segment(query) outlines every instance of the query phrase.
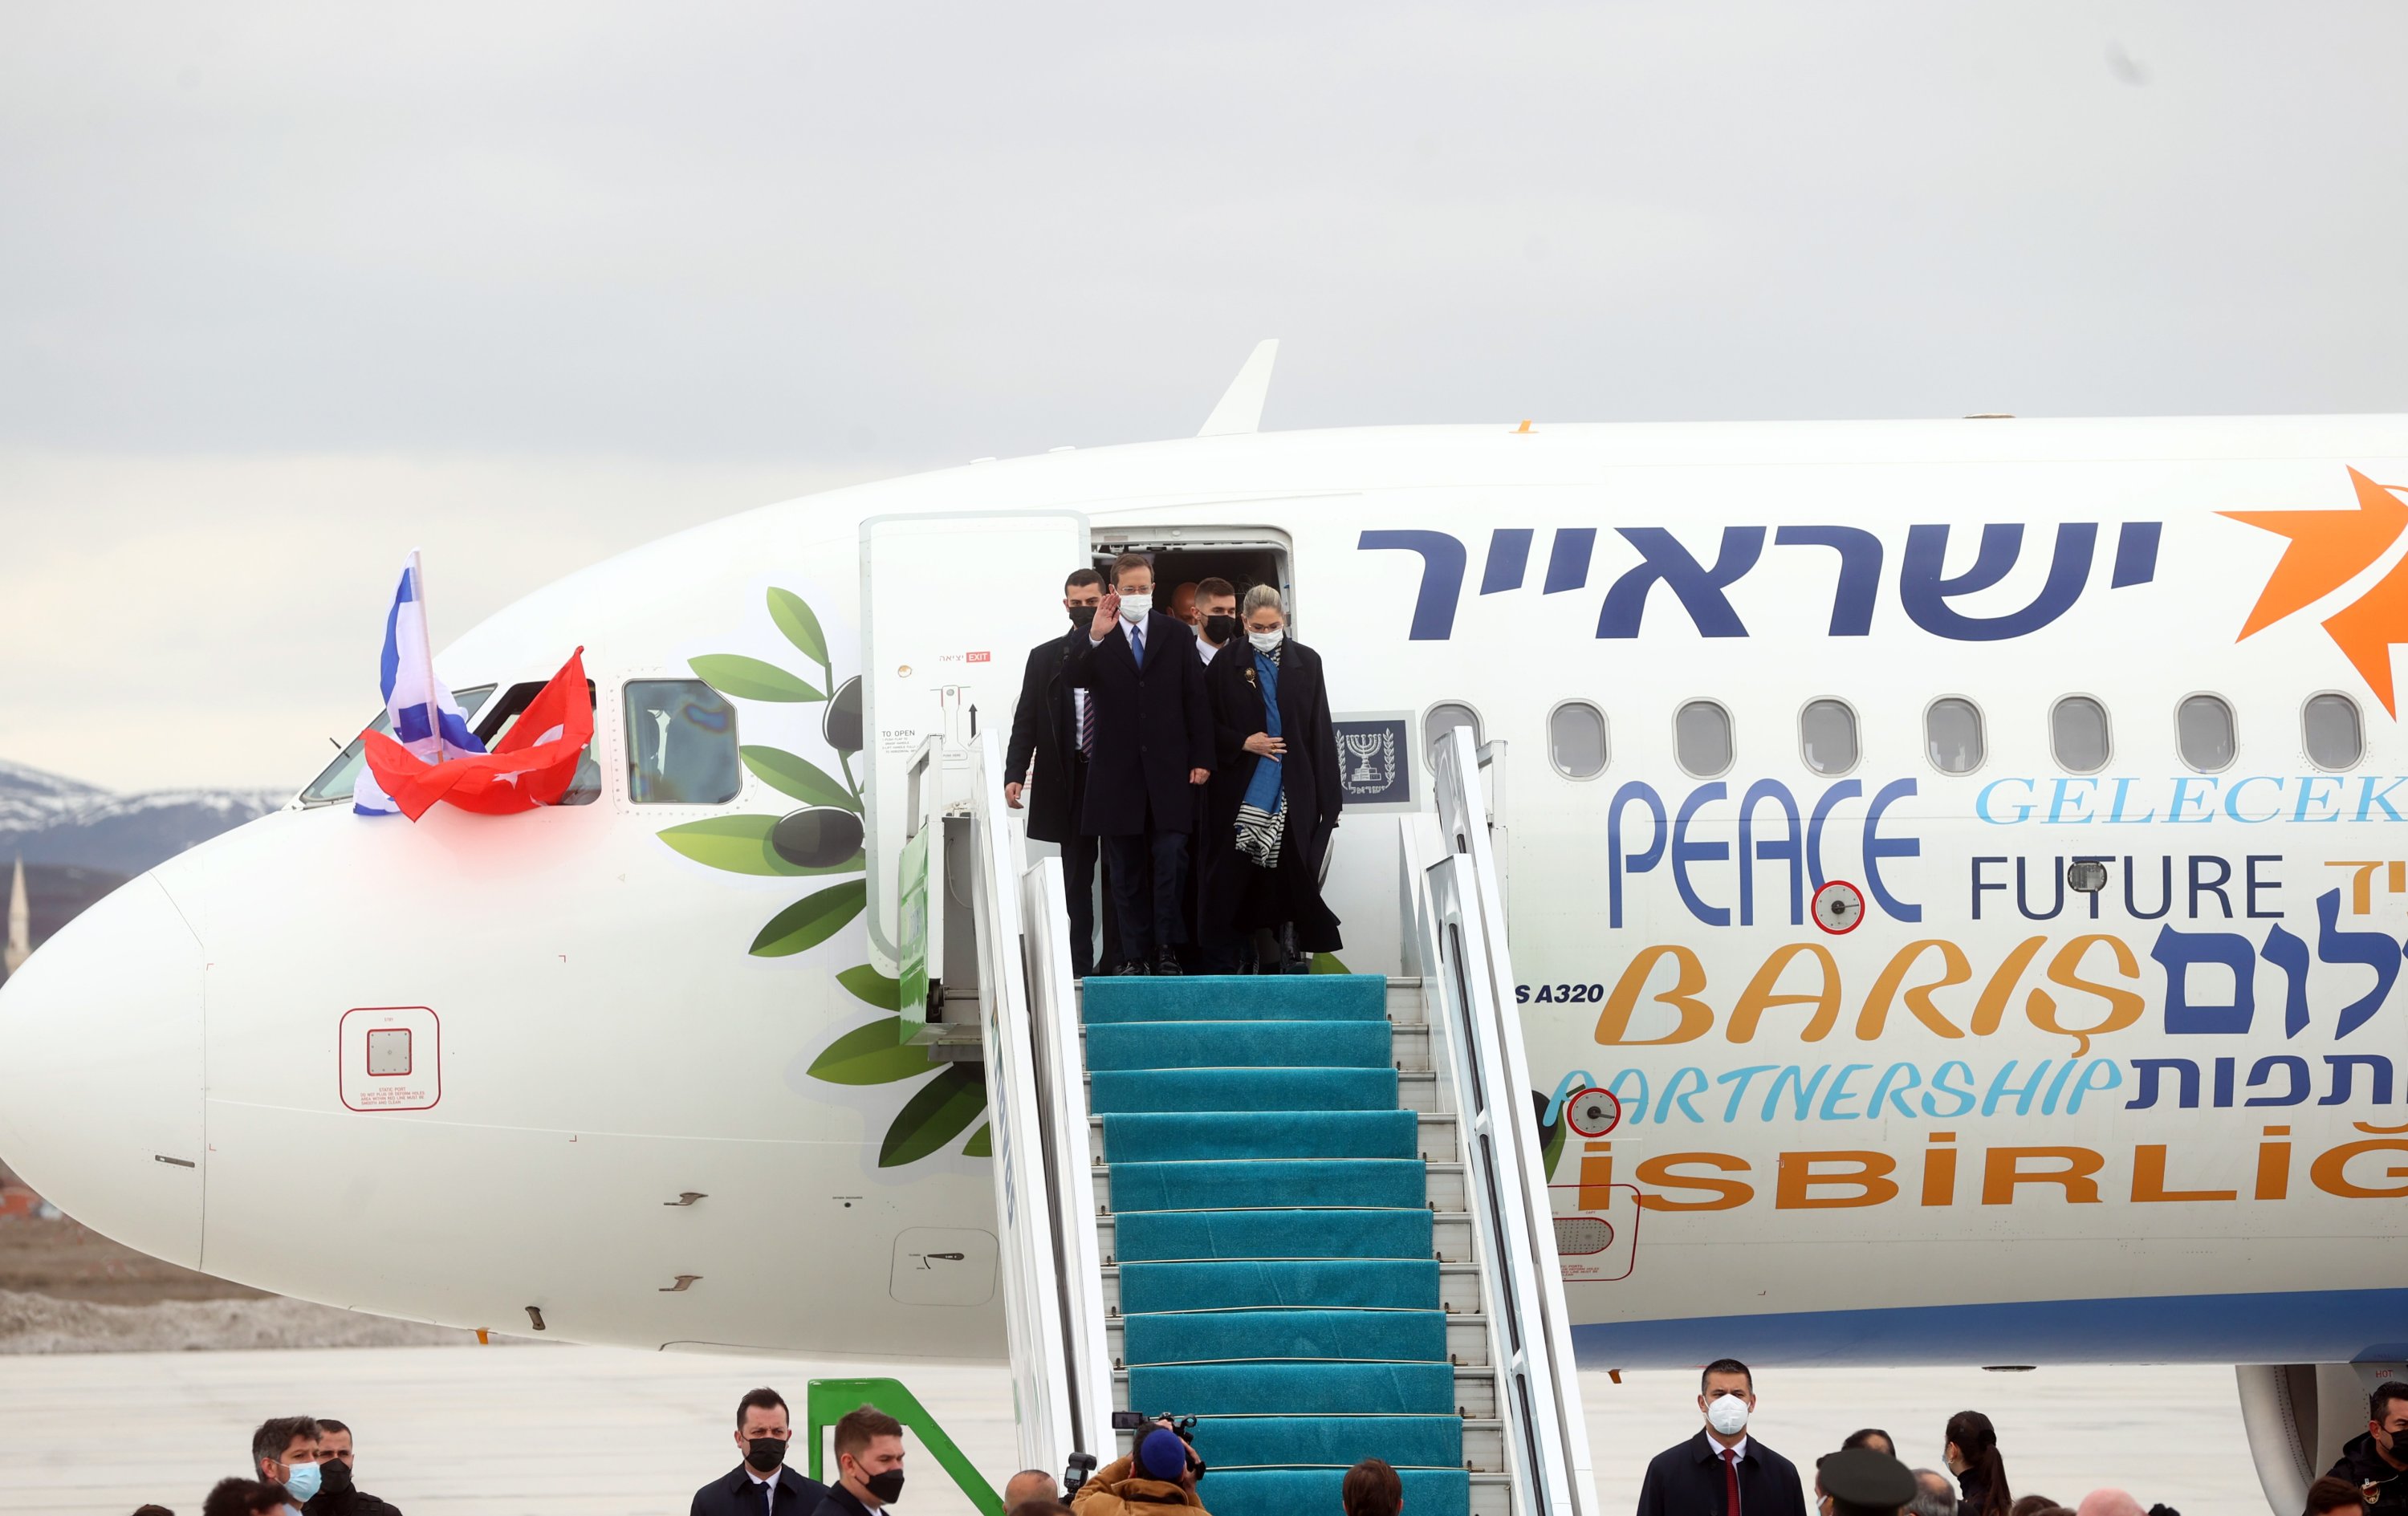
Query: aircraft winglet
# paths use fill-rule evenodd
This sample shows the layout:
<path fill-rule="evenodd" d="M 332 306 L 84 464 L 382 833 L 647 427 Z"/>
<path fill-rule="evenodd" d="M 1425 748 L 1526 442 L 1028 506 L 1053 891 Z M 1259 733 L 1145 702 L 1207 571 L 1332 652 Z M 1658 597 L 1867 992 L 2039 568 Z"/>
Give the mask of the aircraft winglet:
<path fill-rule="evenodd" d="M 1257 344 L 1204 423 L 1197 436 L 1204 436 L 1255 433 L 1258 429 L 1279 346 L 1277 338 L 1267 338 Z"/>

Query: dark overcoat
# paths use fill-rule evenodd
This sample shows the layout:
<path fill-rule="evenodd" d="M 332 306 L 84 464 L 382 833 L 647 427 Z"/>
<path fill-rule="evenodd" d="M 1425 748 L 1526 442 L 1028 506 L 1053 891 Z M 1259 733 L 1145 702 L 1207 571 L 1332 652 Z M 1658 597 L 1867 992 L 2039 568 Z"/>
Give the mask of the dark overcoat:
<path fill-rule="evenodd" d="M 1071 638 L 1072 651 L 1063 674 L 1067 685 L 1090 691 L 1097 737 L 1089 763 L 1080 832 L 1094 836 L 1132 836 L 1148 832 L 1188 832 L 1194 824 L 1195 803 L 1189 772 L 1214 767 L 1211 725 L 1193 629 L 1155 610 L 1144 622 L 1145 658 L 1140 668 L 1121 622 L 1098 643 L 1089 643 L 1083 630 Z"/>
<path fill-rule="evenodd" d="M 1025 784 L 1026 835 L 1036 840 L 1062 845 L 1077 834 L 1078 818 L 1072 813 L 1069 765 L 1077 744 L 1074 703 L 1063 671 L 1075 648 L 1086 645 L 1087 626 L 1083 622 L 1065 636 L 1040 643 L 1028 653 L 1007 746 L 1004 769 L 1005 781 Z"/>
<path fill-rule="evenodd" d="M 752 1493 L 752 1480 L 740 1463 L 734 1470 L 698 1489 L 694 1498 L 689 1516 L 758 1516 L 760 1498 Z M 813 1516 L 826 1497 L 827 1487 L 804 1476 L 792 1467 L 781 1466 L 777 1506 L 779 1516 Z"/>
<path fill-rule="evenodd" d="M 1289 808 L 1278 868 L 1272 878 L 1236 851 L 1237 815 L 1262 758 L 1244 749 L 1246 738 L 1268 728 L 1252 644 L 1241 637 L 1218 653 L 1206 672 L 1218 762 L 1208 790 L 1198 927 L 1205 942 L 1225 943 L 1240 930 L 1294 921 L 1302 951 L 1336 951 L 1339 922 L 1322 900 L 1319 886 L 1324 858 L 1343 805 L 1339 756 L 1322 663 L 1316 652 L 1291 637 L 1282 646 L 1278 685 L 1283 740 L 1282 789 Z"/>
<path fill-rule="evenodd" d="M 1702 1427 L 1695 1437 L 1656 1455 L 1648 1466 L 1637 1507 L 1637 1516 L 1719 1516 L 1727 1509 L 1727 1476 L 1717 1449 Z M 1736 1470 L 1744 1516 L 1805 1516 L 1805 1497 L 1795 1465 L 1750 1435 Z"/>

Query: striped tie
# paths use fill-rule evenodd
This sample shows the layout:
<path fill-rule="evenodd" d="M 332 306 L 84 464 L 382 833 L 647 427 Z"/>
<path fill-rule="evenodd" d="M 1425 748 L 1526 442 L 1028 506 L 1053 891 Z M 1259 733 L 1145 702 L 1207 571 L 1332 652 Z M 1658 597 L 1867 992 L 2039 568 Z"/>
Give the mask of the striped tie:
<path fill-rule="evenodd" d="M 1082 692 L 1079 695 L 1080 715 L 1078 744 L 1082 756 L 1091 758 L 1095 748 L 1096 726 L 1092 696 Z"/>

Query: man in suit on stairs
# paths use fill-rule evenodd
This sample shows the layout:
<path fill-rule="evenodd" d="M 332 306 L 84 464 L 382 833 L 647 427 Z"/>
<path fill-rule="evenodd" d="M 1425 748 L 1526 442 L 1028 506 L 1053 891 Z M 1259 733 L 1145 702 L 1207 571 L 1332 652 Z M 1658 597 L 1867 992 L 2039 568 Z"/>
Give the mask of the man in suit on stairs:
<path fill-rule="evenodd" d="M 1080 740 L 1083 730 L 1092 740 L 1093 731 L 1085 722 L 1088 691 L 1070 688 L 1064 676 L 1070 656 L 1084 645 L 1104 592 L 1102 577 L 1093 568 L 1079 568 L 1066 579 L 1063 604 L 1072 623 L 1065 636 L 1039 643 L 1028 655 L 1005 754 L 1006 796 L 1009 807 L 1027 809 L 1027 837 L 1060 847 L 1068 915 L 1073 977 L 1082 979 L 1092 972 L 1095 956 L 1094 885 L 1098 839 L 1080 827 L 1089 758 Z"/>
<path fill-rule="evenodd" d="M 1101 840 L 1119 934 L 1122 974 L 1180 974 L 1177 948 L 1187 939 L 1182 892 L 1198 788 L 1211 778 L 1213 735 L 1193 630 L 1152 608 L 1153 569 L 1143 554 L 1123 553 L 1113 564 L 1113 589 L 1102 596 L 1082 647 L 1076 637 L 1064 679 L 1071 688 L 1087 692 L 1093 738 L 1082 732 L 1079 744 L 1090 753 L 1080 830 Z"/>
<path fill-rule="evenodd" d="M 689 1516 L 812 1516 L 827 1495 L 826 1487 L 783 1466 L 793 1435 L 787 1405 L 775 1390 L 765 1387 L 749 1391 L 738 1403 L 735 1440 L 742 1461 L 733 1471 L 703 1486 L 694 1496 Z"/>
<path fill-rule="evenodd" d="M 1805 1498 L 1798 1471 L 1791 1462 L 1747 1435 L 1748 1419 L 1756 1401 L 1746 1365 L 1726 1358 L 1708 1365 L 1703 1372 L 1698 1403 L 1708 1423 L 1697 1436 L 1656 1455 L 1649 1464 L 1638 1503 L 1638 1516 L 1806 1516 Z"/>

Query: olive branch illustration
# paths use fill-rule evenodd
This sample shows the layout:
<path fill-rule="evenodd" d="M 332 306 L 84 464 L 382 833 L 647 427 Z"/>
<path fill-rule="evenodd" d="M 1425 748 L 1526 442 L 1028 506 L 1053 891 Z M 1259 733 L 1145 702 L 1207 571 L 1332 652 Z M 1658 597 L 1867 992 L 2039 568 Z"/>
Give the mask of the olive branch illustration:
<path fill-rule="evenodd" d="M 766 592 L 769 617 L 789 642 L 818 668 L 819 684 L 775 664 L 741 654 L 698 654 L 688 661 L 696 677 L 728 698 L 782 704 L 823 704 L 822 736 L 836 759 L 841 779 L 805 757 L 772 746 L 742 745 L 738 756 L 752 775 L 801 806 L 781 816 L 753 814 L 715 817 L 666 828 L 657 835 L 666 845 L 696 863 L 739 875 L 799 878 L 863 875 L 865 798 L 852 763 L 864 741 L 862 680 L 857 674 L 838 684 L 820 620 L 801 595 L 774 587 Z M 880 1167 L 903 1166 L 944 1150 L 985 1111 L 985 1084 L 979 1065 L 939 1062 L 926 1048 L 903 1041 L 899 980 L 865 963 L 838 973 L 837 980 L 853 997 L 888 1013 L 839 1035 L 815 1056 L 807 1072 L 826 1083 L 866 1086 L 926 1079 L 893 1119 L 881 1144 Z M 866 876 L 820 886 L 770 917 L 748 949 L 756 957 L 791 957 L 826 941 L 867 908 Z M 982 1124 L 961 1150 L 966 1156 L 991 1156 L 991 1126 Z"/>

